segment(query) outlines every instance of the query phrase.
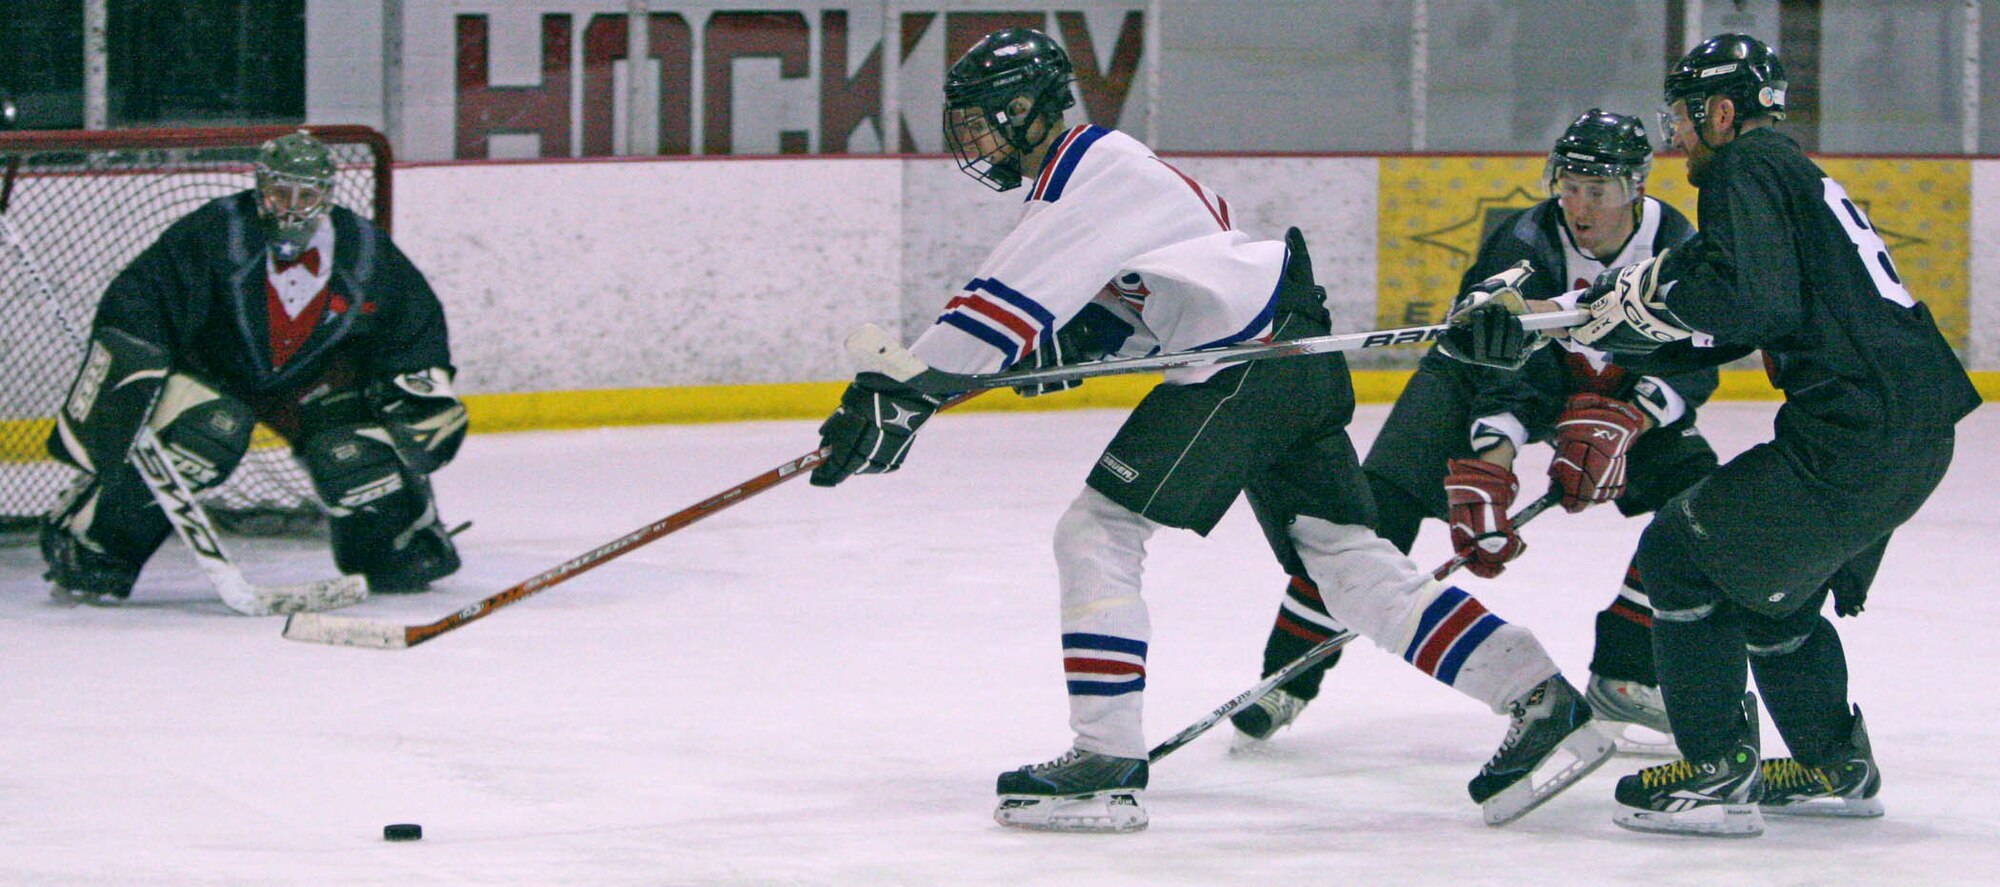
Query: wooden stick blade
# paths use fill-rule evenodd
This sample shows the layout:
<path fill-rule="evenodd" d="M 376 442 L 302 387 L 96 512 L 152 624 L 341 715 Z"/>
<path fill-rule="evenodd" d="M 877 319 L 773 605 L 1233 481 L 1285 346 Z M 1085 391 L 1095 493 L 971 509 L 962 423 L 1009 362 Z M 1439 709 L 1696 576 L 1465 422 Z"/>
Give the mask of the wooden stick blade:
<path fill-rule="evenodd" d="M 401 649 L 409 647 L 407 627 L 375 620 L 317 613 L 298 613 L 288 617 L 283 632 L 283 638 L 304 642 L 375 649 Z"/>

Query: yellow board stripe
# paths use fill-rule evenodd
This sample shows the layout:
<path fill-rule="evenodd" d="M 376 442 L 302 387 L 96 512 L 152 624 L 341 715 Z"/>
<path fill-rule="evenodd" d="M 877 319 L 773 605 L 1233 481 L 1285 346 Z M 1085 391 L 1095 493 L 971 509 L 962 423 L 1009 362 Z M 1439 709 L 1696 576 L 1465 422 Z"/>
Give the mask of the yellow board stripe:
<path fill-rule="evenodd" d="M 465 397 L 473 430 L 480 432 L 522 431 L 629 425 L 724 422 L 772 419 L 818 419 L 835 407 L 845 382 L 613 389 L 472 395 Z M 966 411 L 998 412 L 1131 407 L 1161 379 L 1157 374 L 1099 378 L 1069 391 L 1025 399 L 1006 389 L 972 400 L 959 409 Z M 0 420 L 0 462 L 37 461 L 46 458 L 43 447 L 52 419 Z M 1781 397 L 1759 370 L 1723 371 L 1715 401 L 1770 401 Z M 1400 393 L 1411 373 L 1406 370 L 1363 370 L 1352 373 L 1357 399 L 1364 403 L 1391 403 Z M 1980 395 L 1990 402 L 2000 399 L 2000 370 L 1970 373 Z M 257 446 L 277 445 L 277 439 L 259 436 Z"/>

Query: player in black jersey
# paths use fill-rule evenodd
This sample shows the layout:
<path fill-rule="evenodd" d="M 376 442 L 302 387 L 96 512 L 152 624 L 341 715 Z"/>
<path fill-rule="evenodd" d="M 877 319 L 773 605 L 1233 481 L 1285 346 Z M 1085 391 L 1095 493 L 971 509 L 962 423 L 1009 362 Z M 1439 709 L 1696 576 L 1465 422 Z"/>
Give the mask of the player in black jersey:
<path fill-rule="evenodd" d="M 1364 467 L 1378 515 L 1377 532 L 1407 554 L 1425 517 L 1449 521 L 1454 547 L 1472 554 L 1469 571 L 1490 579 L 1525 548 L 1507 516 L 1520 487 L 1511 467 L 1518 451 L 1529 442 L 1549 440 L 1558 452 L 1550 481 L 1565 492 L 1563 506 L 1574 512 L 1596 502 L 1613 501 L 1625 516 L 1648 513 L 1716 467 L 1716 455 L 1694 426 L 1695 412 L 1718 385 L 1713 366 L 1659 377 L 1625 371 L 1597 349 L 1574 347 L 1540 349 L 1517 371 L 1466 364 L 1435 349 L 1425 355 L 1370 450 Z M 1536 271 L 1515 283 L 1525 298 L 1548 299 L 1591 281 L 1603 270 L 1654 256 L 1691 238 L 1694 228 L 1676 209 L 1644 193 L 1653 153 L 1642 123 L 1634 117 L 1592 109 L 1573 120 L 1551 150 L 1543 177 L 1549 198 L 1503 220 L 1489 233 L 1461 282 L 1462 293 L 1526 260 Z M 1586 695 L 1601 721 L 1649 728 L 1629 733 L 1628 749 L 1670 750 L 1670 726 L 1659 697 L 1650 637 L 1652 614 L 1641 576 L 1628 568 L 1620 591 L 1596 619 L 1596 648 Z M 1326 613 L 1313 583 L 1294 576 L 1265 648 L 1263 673 L 1272 674 L 1340 627 Z M 1245 742 L 1266 739 L 1297 716 L 1337 657 L 1274 691 L 1232 718 Z"/>
<path fill-rule="evenodd" d="M 1836 629 L 1820 612 L 1830 596 L 1838 615 L 1858 614 L 1893 530 L 1911 517 L 1941 481 L 1952 458 L 1955 425 L 1980 399 L 1926 307 L 1906 289 L 1881 238 L 1857 203 L 1772 124 L 1784 115 L 1786 79 L 1777 55 L 1754 37 L 1725 33 L 1692 49 L 1666 74 L 1664 118 L 1698 188 L 1701 232 L 1683 248 L 1601 277 L 1577 299 L 1593 316 L 1570 337 L 1616 354 L 1619 363 L 1641 373 L 1716 364 L 1762 349 L 1771 381 L 1785 393 L 1771 441 L 1751 448 L 1663 506 L 1642 537 L 1638 559 L 1655 606 L 1654 638 L 1664 696 L 1684 759 L 1626 777 L 1617 786 L 1618 824 L 1643 831 L 1751 836 L 1763 831 L 1762 813 L 1881 816 L 1880 780 L 1859 708 L 1847 702 L 1847 664 Z M 1507 306 L 1476 305 L 1454 318 L 1468 359 L 1517 357 L 1507 340 L 1521 338 Z M 1744 694 L 1745 659 L 1791 757 L 1759 761 L 1756 697 Z"/>
<path fill-rule="evenodd" d="M 171 530 L 126 453 L 143 422 L 151 426 L 194 489 L 210 488 L 225 480 L 247 451 L 254 423 L 262 420 L 290 442 L 328 513 L 334 559 L 343 572 L 364 574 L 376 590 L 415 590 L 458 569 L 458 554 L 438 518 L 427 477 L 453 457 L 466 431 L 466 411 L 449 386 L 453 376 L 443 309 L 425 279 L 379 227 L 329 200 L 335 166 L 329 149 L 304 130 L 265 143 L 256 162 L 256 188 L 210 202 L 171 225 L 112 281 L 98 306 L 87 357 L 48 442 L 52 455 L 84 472 L 44 523 L 40 542 L 55 591 L 66 596 L 126 598 L 143 564 Z"/>

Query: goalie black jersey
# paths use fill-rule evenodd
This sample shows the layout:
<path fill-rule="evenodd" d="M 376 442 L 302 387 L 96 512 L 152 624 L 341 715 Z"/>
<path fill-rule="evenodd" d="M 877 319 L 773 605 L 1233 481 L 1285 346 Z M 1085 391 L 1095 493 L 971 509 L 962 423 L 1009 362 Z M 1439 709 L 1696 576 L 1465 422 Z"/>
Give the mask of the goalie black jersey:
<path fill-rule="evenodd" d="M 1866 447 L 1887 440 L 1944 433 L 1979 404 L 1980 398 L 1926 306 L 1905 286 L 1882 239 L 1859 204 L 1785 136 L 1769 129 L 1752 129 L 1718 151 L 1698 199 L 1700 234 L 1666 259 L 1661 276 L 1661 295 L 1675 315 L 1697 332 L 1693 339 L 1661 349 L 1643 363 L 1660 361 L 1720 363 L 1762 348 L 1773 384 L 1787 395 L 1776 424 L 1782 437 L 1789 430 L 1820 441 Z"/>
<path fill-rule="evenodd" d="M 331 207 L 306 249 L 292 263 L 272 257 L 258 214 L 255 193 L 249 190 L 207 203 L 170 226 L 111 282 L 99 306 L 95 325 L 115 328 L 164 347 L 177 370 L 196 374 L 233 397 L 259 399 L 323 381 L 341 388 L 389 375 L 451 365 L 446 325 L 440 303 L 424 277 L 377 226 L 343 207 Z"/>

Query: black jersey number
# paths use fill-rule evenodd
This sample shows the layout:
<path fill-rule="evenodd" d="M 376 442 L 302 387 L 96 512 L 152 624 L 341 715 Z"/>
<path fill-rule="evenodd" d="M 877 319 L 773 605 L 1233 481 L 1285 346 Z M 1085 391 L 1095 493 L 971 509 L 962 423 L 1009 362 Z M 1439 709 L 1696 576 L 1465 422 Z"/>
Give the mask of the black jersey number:
<path fill-rule="evenodd" d="M 1904 285 L 1882 238 L 1869 221 L 1865 213 L 1853 202 L 1840 184 L 1830 177 L 1822 178 L 1824 200 L 1843 226 L 1857 250 L 1881 297 L 1903 307 L 1914 307 L 1915 301 Z"/>

